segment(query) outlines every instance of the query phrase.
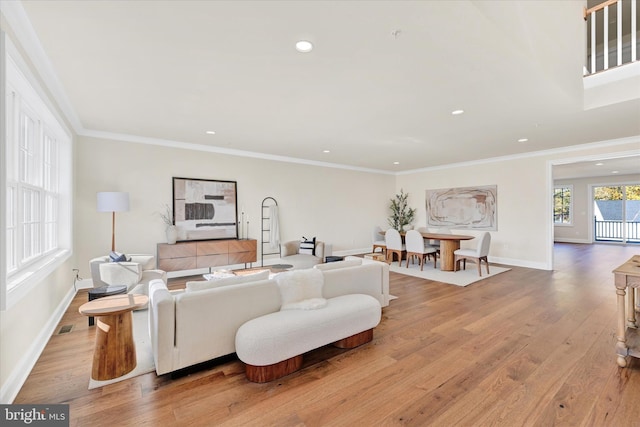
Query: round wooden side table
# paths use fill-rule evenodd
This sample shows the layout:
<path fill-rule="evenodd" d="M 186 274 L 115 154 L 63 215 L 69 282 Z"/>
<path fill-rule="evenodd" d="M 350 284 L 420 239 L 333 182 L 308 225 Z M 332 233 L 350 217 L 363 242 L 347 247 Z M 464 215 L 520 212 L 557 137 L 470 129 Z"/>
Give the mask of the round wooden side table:
<path fill-rule="evenodd" d="M 132 310 L 143 307 L 148 303 L 147 295 L 126 294 L 100 298 L 86 303 L 80 306 L 79 313 L 88 316 L 95 316 L 97 320 L 96 337 L 91 377 L 95 380 L 106 380 L 116 378 L 126 374 L 134 369 L 137 364 L 132 324 Z"/>
<path fill-rule="evenodd" d="M 105 286 L 94 288 L 89 289 L 88 294 L 88 302 L 96 299 L 119 294 L 127 294 L 127 286 L 123 285 L 108 285 L 110 286 Z M 94 317 L 89 315 L 89 326 L 94 326 Z"/>

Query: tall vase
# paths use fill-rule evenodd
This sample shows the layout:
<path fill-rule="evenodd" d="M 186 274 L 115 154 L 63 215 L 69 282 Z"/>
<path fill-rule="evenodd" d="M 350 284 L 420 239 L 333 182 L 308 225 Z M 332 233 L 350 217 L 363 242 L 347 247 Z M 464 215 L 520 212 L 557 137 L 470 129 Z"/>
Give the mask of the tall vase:
<path fill-rule="evenodd" d="M 167 227 L 166 231 L 167 243 L 170 244 L 175 244 L 177 240 L 178 232 L 177 228 L 175 225 L 171 225 Z"/>

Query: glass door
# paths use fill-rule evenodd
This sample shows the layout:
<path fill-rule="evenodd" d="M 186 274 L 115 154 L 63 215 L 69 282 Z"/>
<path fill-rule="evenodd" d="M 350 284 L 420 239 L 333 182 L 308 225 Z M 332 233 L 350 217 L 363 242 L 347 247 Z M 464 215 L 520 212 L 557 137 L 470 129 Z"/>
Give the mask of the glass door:
<path fill-rule="evenodd" d="M 595 241 L 604 241 L 626 243 L 640 243 L 640 184 L 636 185 L 600 186 L 593 188 L 594 212 L 594 235 Z"/>

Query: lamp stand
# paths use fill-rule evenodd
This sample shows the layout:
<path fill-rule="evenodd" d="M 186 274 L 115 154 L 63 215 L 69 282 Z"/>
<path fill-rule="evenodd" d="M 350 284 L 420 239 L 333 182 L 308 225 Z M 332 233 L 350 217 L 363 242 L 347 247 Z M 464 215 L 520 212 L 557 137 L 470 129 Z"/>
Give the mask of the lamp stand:
<path fill-rule="evenodd" d="M 116 211 L 112 212 L 112 232 L 111 247 L 111 251 L 115 252 L 115 212 Z"/>

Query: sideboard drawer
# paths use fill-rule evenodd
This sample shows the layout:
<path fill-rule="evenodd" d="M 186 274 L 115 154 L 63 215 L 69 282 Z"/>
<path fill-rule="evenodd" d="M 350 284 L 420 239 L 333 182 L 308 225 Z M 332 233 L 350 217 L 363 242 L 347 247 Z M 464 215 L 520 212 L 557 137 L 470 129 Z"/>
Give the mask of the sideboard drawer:
<path fill-rule="evenodd" d="M 158 268 L 165 271 L 175 271 L 224 266 L 234 264 L 243 264 L 257 262 L 257 239 L 241 239 L 231 240 L 216 240 L 180 242 L 174 244 L 158 243 L 157 249 Z"/>

